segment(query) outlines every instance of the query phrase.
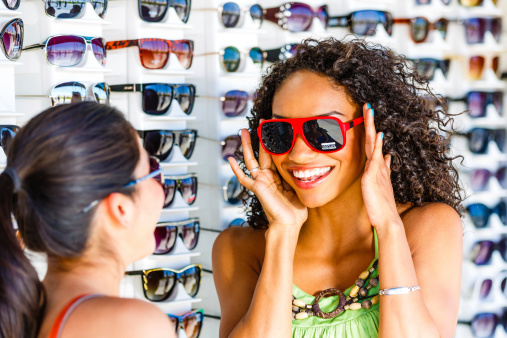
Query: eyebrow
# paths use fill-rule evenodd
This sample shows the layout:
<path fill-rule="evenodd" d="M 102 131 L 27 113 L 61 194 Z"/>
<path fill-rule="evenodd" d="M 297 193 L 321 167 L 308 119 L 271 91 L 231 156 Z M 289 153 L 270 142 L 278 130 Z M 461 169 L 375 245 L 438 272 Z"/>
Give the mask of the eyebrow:
<path fill-rule="evenodd" d="M 315 116 L 316 117 L 322 117 L 334 115 L 340 115 L 344 117 L 346 117 L 346 115 L 337 111 L 334 111 L 322 114 Z M 282 115 L 272 114 L 272 118 L 281 119 L 285 119 L 288 117 L 280 116 Z"/>

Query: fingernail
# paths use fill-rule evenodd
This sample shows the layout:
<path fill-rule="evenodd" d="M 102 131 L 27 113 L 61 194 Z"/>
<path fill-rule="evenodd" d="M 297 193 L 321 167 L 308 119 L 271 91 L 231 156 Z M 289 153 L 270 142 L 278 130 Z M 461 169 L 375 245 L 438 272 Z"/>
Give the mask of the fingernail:
<path fill-rule="evenodd" d="M 382 131 L 380 138 L 381 136 L 381 140 L 383 140 L 384 136 L 384 134 Z"/>
<path fill-rule="evenodd" d="M 370 109 L 371 109 L 371 106 L 368 102 L 367 104 L 367 108 Z"/>
<path fill-rule="evenodd" d="M 374 109 L 371 109 L 372 116 L 374 117 Z"/>

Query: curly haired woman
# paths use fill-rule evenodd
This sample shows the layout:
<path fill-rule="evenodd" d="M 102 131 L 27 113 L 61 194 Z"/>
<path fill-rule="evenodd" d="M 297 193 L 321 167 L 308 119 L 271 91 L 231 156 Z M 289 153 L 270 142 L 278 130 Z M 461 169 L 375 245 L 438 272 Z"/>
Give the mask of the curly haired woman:
<path fill-rule="evenodd" d="M 228 228 L 216 240 L 213 251 L 214 276 L 222 312 L 220 337 L 453 337 L 458 315 L 462 255 L 461 190 L 452 157 L 446 153 L 449 133 L 444 130 L 451 117 L 443 111 L 432 109 L 426 96 L 436 98 L 428 87 L 427 80 L 406 64 L 404 58 L 383 47 L 356 40 L 348 42 L 330 39 L 323 41 L 306 40 L 293 58 L 274 64 L 262 80 L 249 121 L 249 131 L 242 130 L 244 163 L 250 174 L 245 174 L 235 160 L 229 159 L 232 169 L 244 188 L 244 203 L 248 206 L 250 228 Z"/>

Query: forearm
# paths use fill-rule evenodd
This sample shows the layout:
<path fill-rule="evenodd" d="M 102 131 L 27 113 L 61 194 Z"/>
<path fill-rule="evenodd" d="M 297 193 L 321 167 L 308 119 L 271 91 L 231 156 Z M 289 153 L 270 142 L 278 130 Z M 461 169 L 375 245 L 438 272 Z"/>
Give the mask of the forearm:
<path fill-rule="evenodd" d="M 270 227 L 266 234 L 266 243 L 265 256 L 262 268 L 252 300 L 248 311 L 229 336 L 232 337 L 290 337 L 292 333 L 291 310 L 292 298 L 293 266 L 294 254 L 297 242 L 298 234 L 293 231 L 284 231 L 275 227 Z"/>
<path fill-rule="evenodd" d="M 424 303 L 421 290 L 416 290 L 408 294 L 400 295 L 381 296 L 380 303 L 380 314 L 379 337 L 441 337 L 437 327 Z M 403 224 L 400 219 L 397 223 L 386 226 L 384 230 L 377 230 L 379 245 L 379 277 L 380 289 L 385 289 L 399 287 L 409 287 L 419 285 L 418 282 L 410 249 L 407 240 Z"/>

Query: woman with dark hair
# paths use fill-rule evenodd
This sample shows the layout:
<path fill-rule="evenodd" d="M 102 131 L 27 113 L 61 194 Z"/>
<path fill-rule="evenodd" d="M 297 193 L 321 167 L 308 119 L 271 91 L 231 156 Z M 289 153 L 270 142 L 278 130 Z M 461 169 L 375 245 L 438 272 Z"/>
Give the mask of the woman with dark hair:
<path fill-rule="evenodd" d="M 256 97 L 248 130 L 242 130 L 243 158 L 248 174 L 243 171 L 234 159 L 229 160 L 234 173 L 244 187 L 243 200 L 247 208 L 250 228 L 230 228 L 220 234 L 213 247 L 213 270 L 222 313 L 220 337 L 453 337 L 458 315 L 462 255 L 461 190 L 452 157 L 447 153 L 451 116 L 429 104 L 428 97 L 439 100 L 430 90 L 427 81 L 408 66 L 404 58 L 383 47 L 356 40 L 347 42 L 330 39 L 323 41 L 306 40 L 293 58 L 274 64 L 263 78 Z"/>
<path fill-rule="evenodd" d="M 120 283 L 129 264 L 152 253 L 155 247 L 154 230 L 163 205 L 163 191 L 159 182 L 161 173 L 156 162 L 149 158 L 142 146 L 135 130 L 115 108 L 90 102 L 84 102 L 50 108 L 31 119 L 14 137 L 7 150 L 7 167 L 0 175 L 0 289 L 0 337 L 130 337 L 151 336 L 174 337 L 176 331 L 166 315 L 151 304 L 141 300 L 119 298 Z M 47 274 L 42 282 L 26 257 L 16 237 L 11 215 L 15 218 L 21 237 L 27 249 L 47 255 L 48 265 Z"/>

